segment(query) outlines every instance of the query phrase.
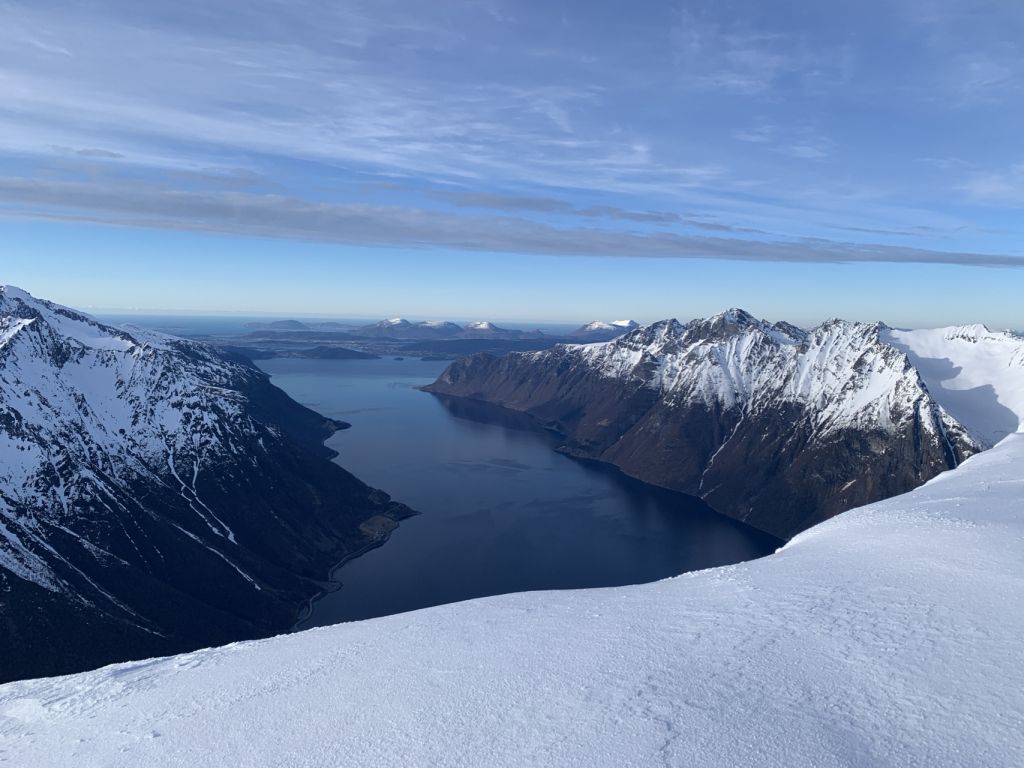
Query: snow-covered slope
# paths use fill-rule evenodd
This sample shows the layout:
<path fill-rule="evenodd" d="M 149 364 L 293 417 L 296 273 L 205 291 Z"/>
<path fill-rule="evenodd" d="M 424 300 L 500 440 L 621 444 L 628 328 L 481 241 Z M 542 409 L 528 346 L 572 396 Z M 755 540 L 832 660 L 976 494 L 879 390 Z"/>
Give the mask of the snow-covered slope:
<path fill-rule="evenodd" d="M 712 317 L 683 324 L 671 319 L 631 331 L 605 344 L 560 345 L 540 352 L 515 353 L 500 359 L 480 354 L 455 362 L 429 389 L 440 394 L 482 399 L 529 413 L 566 436 L 566 452 L 611 463 L 638 478 L 704 498 L 718 510 L 785 537 L 841 511 L 911 489 L 989 443 L 980 432 L 976 436 L 936 398 L 907 354 L 888 340 L 889 329 L 883 325 L 831 320 L 808 332 L 786 323 L 769 323 L 736 308 Z M 992 357 L 1002 359 L 1016 347 L 1009 344 Z"/>
<path fill-rule="evenodd" d="M 0 753 L 14 765 L 51 766 L 424 766 L 608 766 L 765 766 L 827 768 L 831 766 L 1014 767 L 1024 764 L 1024 666 L 1019 661 L 1024 626 L 1024 435 L 1017 434 L 908 494 L 848 512 L 798 536 L 774 556 L 631 588 L 508 595 L 63 677 L 0 686 Z"/>
<path fill-rule="evenodd" d="M 933 395 L 948 412 L 968 427 L 979 443 L 986 447 L 993 445 L 1007 435 L 1019 430 L 1024 409 L 1024 338 L 1008 331 L 994 332 L 982 325 L 972 325 L 926 330 L 906 331 L 887 329 L 883 332 L 884 340 L 907 353 Z"/>
<path fill-rule="evenodd" d="M 0 679 L 85 668 L 104 662 L 266 634 L 288 628 L 304 600 L 317 593 L 329 568 L 346 554 L 368 542 L 358 525 L 376 514 L 403 514 L 402 509 L 332 464 L 320 442 L 336 426 L 288 399 L 252 366 L 219 355 L 211 347 L 136 328 L 117 329 L 9 286 L 0 288 L 0 613 Z"/>

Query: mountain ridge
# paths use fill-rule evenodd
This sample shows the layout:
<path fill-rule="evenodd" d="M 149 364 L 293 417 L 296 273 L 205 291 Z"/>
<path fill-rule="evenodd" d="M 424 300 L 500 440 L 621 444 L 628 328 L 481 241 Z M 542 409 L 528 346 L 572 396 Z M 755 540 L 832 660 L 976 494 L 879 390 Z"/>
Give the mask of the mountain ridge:
<path fill-rule="evenodd" d="M 992 443 L 977 431 L 969 429 L 935 398 L 906 351 L 887 341 L 890 330 L 883 324 L 831 319 L 808 331 L 786 322 L 769 323 L 737 308 L 683 324 L 673 318 L 636 329 L 609 342 L 586 345 L 560 345 L 544 351 L 512 354 L 499 359 L 480 354 L 454 362 L 426 391 L 479 399 L 529 413 L 564 436 L 563 452 L 609 463 L 640 479 L 701 497 L 718 510 L 785 538 L 842 510 L 907 491 Z"/>
<path fill-rule="evenodd" d="M 251 364 L 202 344 L 154 332 L 110 327 L 74 310 L 35 298 L 15 287 L 0 288 L 0 602 L 0 677 L 67 672 L 109 661 L 175 651 L 288 630 L 305 601 L 320 591 L 334 564 L 369 541 L 359 524 L 378 515 L 399 520 L 412 512 L 331 463 L 323 440 L 341 425 L 294 403 Z"/>

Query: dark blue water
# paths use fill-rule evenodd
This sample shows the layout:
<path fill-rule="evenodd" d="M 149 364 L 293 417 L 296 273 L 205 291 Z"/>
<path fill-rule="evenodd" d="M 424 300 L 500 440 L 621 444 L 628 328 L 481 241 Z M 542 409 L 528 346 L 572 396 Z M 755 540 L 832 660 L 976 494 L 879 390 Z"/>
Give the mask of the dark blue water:
<path fill-rule="evenodd" d="M 689 571 L 751 559 L 774 551 L 780 541 L 713 512 L 699 500 L 639 483 L 601 465 L 578 462 L 553 451 L 558 439 L 518 414 L 469 401 L 445 401 L 414 388 L 434 380 L 447 363 L 412 360 L 328 360 L 272 359 L 259 363 L 292 398 L 328 416 L 351 422 L 352 428 L 334 435 L 327 444 L 340 453 L 337 462 L 371 485 L 384 490 L 423 514 L 403 522 L 387 544 L 343 565 L 334 574 L 343 587 L 319 599 L 303 628 L 389 614 L 475 597 L 527 590 L 608 586 L 651 581 Z"/>

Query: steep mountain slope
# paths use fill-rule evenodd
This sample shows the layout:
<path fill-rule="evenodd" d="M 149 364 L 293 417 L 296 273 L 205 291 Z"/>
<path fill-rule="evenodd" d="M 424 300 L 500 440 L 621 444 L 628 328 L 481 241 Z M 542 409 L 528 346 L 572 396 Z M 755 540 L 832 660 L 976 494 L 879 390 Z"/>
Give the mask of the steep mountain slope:
<path fill-rule="evenodd" d="M 450 766 L 624 768 L 632 766 L 831 768 L 898 766 L 1016 768 L 1024 763 L 1024 666 L 1018 662 L 1024 615 L 1019 608 L 1024 586 L 1024 435 L 1016 434 L 911 493 L 849 512 L 799 535 L 774 556 L 636 587 L 507 595 L 69 676 L 0 686 L 0 749 L 13 765 L 196 766 Z"/>
<path fill-rule="evenodd" d="M 886 342 L 906 352 L 934 396 L 950 414 L 969 427 L 972 435 L 985 447 L 990 447 L 1019 429 L 1021 416 L 1024 412 L 1024 338 L 1011 332 L 994 332 L 981 325 L 910 331 L 884 328 L 882 337 Z"/>
<path fill-rule="evenodd" d="M 202 345 L 138 329 L 123 330 L 105 326 L 75 311 L 34 298 L 16 288 L 3 287 L 0 298 L 0 679 L 64 672 L 104 663 L 288 630 L 303 602 L 318 592 L 331 566 L 348 554 L 373 542 L 382 520 L 398 519 L 409 512 L 331 463 L 321 441 L 338 426 L 291 401 L 259 371 Z"/>
<path fill-rule="evenodd" d="M 886 342 L 884 326 L 833 320 L 807 332 L 786 323 L 769 324 L 737 309 L 683 325 L 672 319 L 644 327 L 605 344 L 559 346 L 541 352 L 514 354 L 499 358 L 478 354 L 453 363 L 428 390 L 441 394 L 481 399 L 529 413 L 566 436 L 565 452 L 608 462 L 643 480 L 702 497 L 715 509 L 785 538 L 846 509 L 904 492 L 962 461 L 985 445 L 935 400 L 905 352 Z"/>

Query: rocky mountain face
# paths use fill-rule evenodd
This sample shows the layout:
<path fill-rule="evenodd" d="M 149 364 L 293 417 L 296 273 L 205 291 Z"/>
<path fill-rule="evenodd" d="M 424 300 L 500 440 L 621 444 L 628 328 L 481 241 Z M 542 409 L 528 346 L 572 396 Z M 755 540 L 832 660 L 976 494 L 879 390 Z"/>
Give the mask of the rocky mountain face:
<path fill-rule="evenodd" d="M 427 391 L 482 400 L 527 413 L 565 436 L 564 451 L 572 455 L 607 462 L 644 481 L 701 497 L 717 510 L 784 538 L 842 511 L 909 490 L 981 449 L 980 443 L 934 399 L 906 353 L 883 340 L 885 326 L 832 320 L 808 332 L 786 323 L 769 324 L 737 309 L 684 325 L 672 319 L 637 329 L 605 344 L 557 346 L 548 350 L 503 356 L 474 355 L 453 363 Z"/>
<path fill-rule="evenodd" d="M 107 327 L 79 313 L 7 287 L 0 289 L 0 680 L 65 673 L 119 660 L 163 654 L 287 631 L 305 602 L 323 589 L 330 569 L 344 557 L 372 545 L 410 511 L 336 466 L 322 441 L 341 425 L 296 404 L 251 365 L 202 345 L 142 330 Z"/>

